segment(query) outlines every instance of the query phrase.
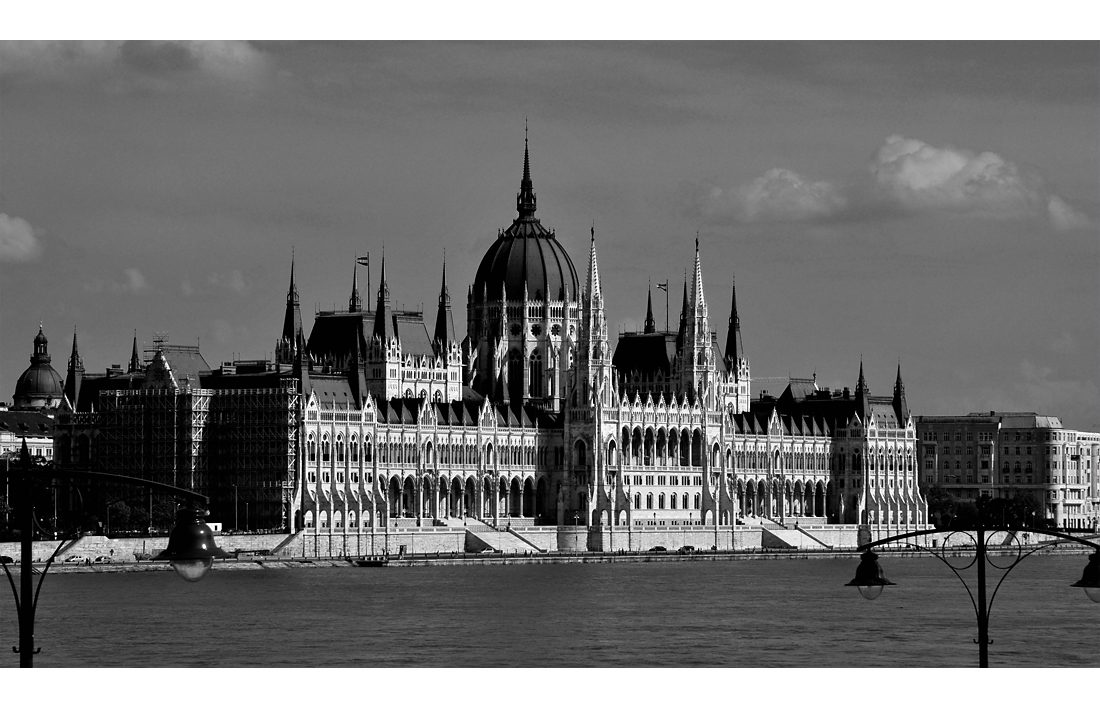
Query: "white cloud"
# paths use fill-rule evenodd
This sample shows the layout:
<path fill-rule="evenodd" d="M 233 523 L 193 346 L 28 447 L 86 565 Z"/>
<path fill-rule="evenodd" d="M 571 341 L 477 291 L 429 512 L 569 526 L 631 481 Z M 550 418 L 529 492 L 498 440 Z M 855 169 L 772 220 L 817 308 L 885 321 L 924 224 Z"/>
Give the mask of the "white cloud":
<path fill-rule="evenodd" d="M 250 80 L 267 72 L 271 67 L 270 57 L 247 42 L 233 41 L 32 41 L 28 42 L 0 42 L 0 76 L 17 76 L 51 80 L 81 79 L 110 71 L 110 82 L 117 88 L 118 82 L 127 80 L 116 69 L 127 69 L 135 74 L 127 77 L 132 80 L 139 76 L 154 80 L 151 85 L 147 79 L 143 85 L 163 86 L 165 78 L 186 74 L 204 75 L 230 81 Z"/>
<path fill-rule="evenodd" d="M 756 222 L 761 221 L 803 221 L 827 218 L 836 215 L 846 207 L 847 201 L 834 185 L 824 181 L 809 181 L 792 171 L 780 168 L 774 168 L 747 184 L 726 189 L 714 187 L 697 199 L 699 210 L 706 219 L 716 221 Z"/>
<path fill-rule="evenodd" d="M 0 261 L 13 262 L 23 262 L 32 260 L 38 257 L 40 250 L 39 242 L 30 224 L 24 219 L 0 213 Z"/>
<path fill-rule="evenodd" d="M 127 268 L 124 272 L 125 281 L 121 286 L 122 291 L 137 292 L 147 287 L 146 280 L 143 274 L 137 268 Z"/>
<path fill-rule="evenodd" d="M 1035 170 L 1019 166 L 992 152 L 976 152 L 951 146 L 935 147 L 916 139 L 895 135 L 888 138 L 876 154 L 870 168 L 875 184 L 889 199 L 908 210 L 945 210 L 1005 218 L 1031 217 L 1044 219 L 1060 229 L 1088 226 L 1090 220 L 1050 192 L 1044 180 Z"/>
<path fill-rule="evenodd" d="M 208 277 L 208 282 L 212 285 L 226 288 L 239 294 L 243 294 L 247 287 L 247 284 L 242 273 L 238 270 L 234 269 L 227 275 L 215 272 Z"/>

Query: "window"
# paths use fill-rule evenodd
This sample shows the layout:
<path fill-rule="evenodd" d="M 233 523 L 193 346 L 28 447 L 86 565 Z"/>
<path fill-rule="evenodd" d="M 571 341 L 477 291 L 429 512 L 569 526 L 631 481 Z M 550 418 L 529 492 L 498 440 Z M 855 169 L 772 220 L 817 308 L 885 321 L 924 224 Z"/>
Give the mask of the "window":
<path fill-rule="evenodd" d="M 652 509 L 653 507 L 653 495 L 651 494 L 647 494 L 646 499 L 646 508 L 648 509 Z"/>
<path fill-rule="evenodd" d="M 694 508 L 696 509 L 700 509 L 701 501 L 701 495 L 699 494 L 695 494 L 694 499 Z"/>
<path fill-rule="evenodd" d="M 658 498 L 658 508 L 663 510 L 665 507 L 665 494 L 661 493 Z"/>

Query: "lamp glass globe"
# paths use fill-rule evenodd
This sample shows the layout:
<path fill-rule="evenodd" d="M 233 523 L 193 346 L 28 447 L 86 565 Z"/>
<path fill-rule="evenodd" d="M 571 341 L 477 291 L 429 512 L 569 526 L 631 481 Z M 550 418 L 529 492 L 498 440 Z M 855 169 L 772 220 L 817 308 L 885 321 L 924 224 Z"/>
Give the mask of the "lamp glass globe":
<path fill-rule="evenodd" d="M 885 585 L 878 584 L 874 585 L 858 586 L 857 588 L 861 596 L 868 600 L 875 600 L 882 594 L 884 586 Z"/>
<path fill-rule="evenodd" d="M 196 582 L 203 578 L 212 566 L 213 561 L 211 557 L 203 559 L 188 559 L 174 560 L 170 563 L 177 575 L 186 581 L 191 582 Z"/>

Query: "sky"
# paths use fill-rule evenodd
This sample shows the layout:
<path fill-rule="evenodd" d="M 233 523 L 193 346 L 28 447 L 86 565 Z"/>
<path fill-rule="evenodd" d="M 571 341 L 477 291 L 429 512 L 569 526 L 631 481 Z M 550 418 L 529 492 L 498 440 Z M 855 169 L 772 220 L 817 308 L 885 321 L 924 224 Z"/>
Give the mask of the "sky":
<path fill-rule="evenodd" d="M 665 301 L 655 282 L 670 280 L 673 326 L 698 236 L 711 326 L 724 341 L 734 277 L 744 345 L 758 391 L 782 392 L 781 376 L 816 377 L 820 386 L 855 387 L 861 357 L 872 394 L 890 395 L 899 361 L 913 414 L 1028 411 L 1057 415 L 1071 428 L 1100 431 L 1100 43 L 1096 42 L 299 42 L 20 42 L 0 41 L 0 395 L 9 401 L 41 321 L 56 368 L 63 376 L 75 326 L 87 370 L 127 363 L 135 329 L 141 345 L 163 331 L 174 344 L 199 344 L 211 367 L 234 358 L 271 358 L 282 323 L 292 252 L 304 316 L 347 304 L 356 256 L 370 255 L 374 286 L 384 247 L 391 294 L 402 308 L 425 307 L 432 320 L 444 254 L 457 326 L 465 328 L 465 295 L 483 253 L 514 217 L 527 121 L 538 218 L 558 235 L 584 280 L 589 230 L 594 226 L 609 320 L 615 330 L 641 329 L 649 280 L 660 325 Z"/>

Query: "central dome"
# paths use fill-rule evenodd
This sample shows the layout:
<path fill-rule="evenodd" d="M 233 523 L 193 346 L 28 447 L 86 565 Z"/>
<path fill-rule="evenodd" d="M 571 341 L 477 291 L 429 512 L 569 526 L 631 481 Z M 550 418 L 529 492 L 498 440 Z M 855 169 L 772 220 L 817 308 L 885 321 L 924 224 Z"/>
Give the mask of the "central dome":
<path fill-rule="evenodd" d="M 546 230 L 535 216 L 536 200 L 530 175 L 529 156 L 525 140 L 524 170 L 517 202 L 518 216 L 507 230 L 503 231 L 485 254 L 476 273 L 473 286 L 473 303 L 499 302 L 503 289 L 506 300 L 519 301 L 524 300 L 524 286 L 529 300 L 560 300 L 566 297 L 576 301 L 579 286 L 576 270 L 569 256 L 552 231 Z"/>
<path fill-rule="evenodd" d="M 59 406 L 64 393 L 64 383 L 61 377 L 50 365 L 51 358 L 48 352 L 48 342 L 41 327 L 34 340 L 34 352 L 30 359 L 31 365 L 21 375 L 17 381 L 12 405 L 17 408 L 55 408 Z"/>

